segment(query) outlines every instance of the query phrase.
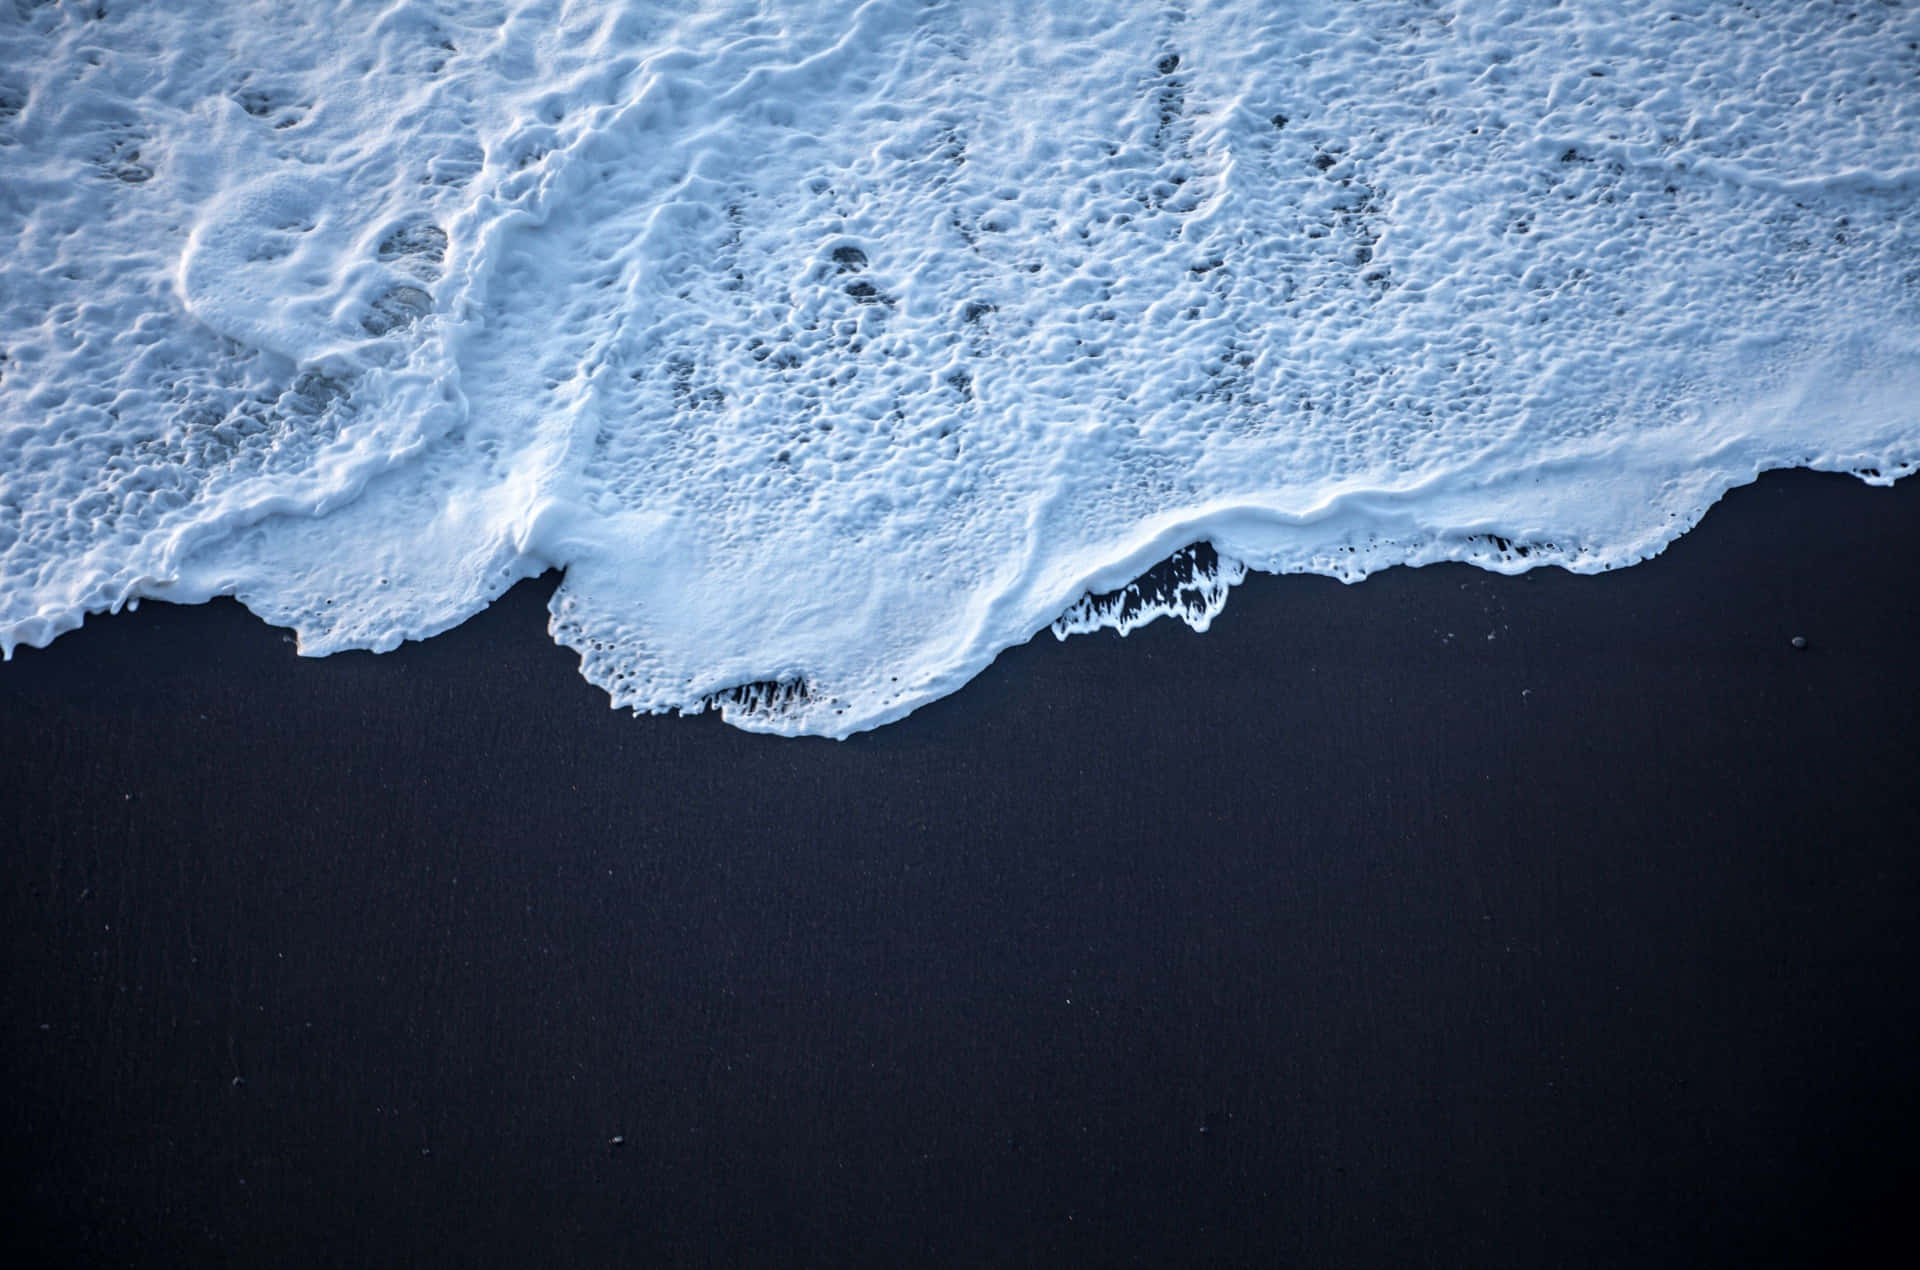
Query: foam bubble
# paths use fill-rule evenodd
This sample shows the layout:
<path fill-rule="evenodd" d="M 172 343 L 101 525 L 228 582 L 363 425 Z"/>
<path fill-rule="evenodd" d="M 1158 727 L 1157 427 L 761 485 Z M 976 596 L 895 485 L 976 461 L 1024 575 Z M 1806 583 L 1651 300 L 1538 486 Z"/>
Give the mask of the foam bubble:
<path fill-rule="evenodd" d="M 886 722 L 957 686 L 1036 629 L 1126 628 L 1169 612 L 1204 628 L 1245 568 L 1361 577 L 1379 567 L 1463 558 L 1494 569 L 1619 567 L 1662 549 L 1725 490 L 1769 467 L 1807 465 L 1891 481 L 1920 460 L 1920 252 L 1914 240 L 1920 17 L 1896 8 L 1645 3 L 993 3 L 576 4 L 449 2 L 353 17 L 287 5 L 37 7 L 0 34 L 0 227 L 16 245 L 0 270 L 0 646 L 39 642 L 135 597 L 233 594 L 317 653 L 424 637 L 464 619 L 522 576 L 562 567 L 552 630 L 621 707 L 720 711 L 742 727 L 839 735 Z"/>

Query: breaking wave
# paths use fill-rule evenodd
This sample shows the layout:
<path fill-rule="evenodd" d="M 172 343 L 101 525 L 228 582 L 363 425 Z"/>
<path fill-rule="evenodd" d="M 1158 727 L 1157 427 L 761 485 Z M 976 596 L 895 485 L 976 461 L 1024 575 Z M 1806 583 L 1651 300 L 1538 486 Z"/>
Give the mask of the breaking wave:
<path fill-rule="evenodd" d="M 423 638 L 466 619 L 519 579 L 561 567 L 551 629 L 620 707 L 720 711 L 742 727 L 846 736 L 951 691 L 1036 630 L 1125 629 L 1167 612 L 1205 626 L 1246 569 L 1340 575 L 1452 558 L 1495 568 L 1611 569 L 1660 551 L 1726 490 L 1773 466 L 1814 466 L 1890 482 L 1920 463 L 1920 13 L 1893 4 L 1725 3 L 1720 0 L 1128 2 L 613 3 L 14 3 L 0 14 L 0 644 L 9 654 L 132 601 L 233 595 L 317 654 Z"/>

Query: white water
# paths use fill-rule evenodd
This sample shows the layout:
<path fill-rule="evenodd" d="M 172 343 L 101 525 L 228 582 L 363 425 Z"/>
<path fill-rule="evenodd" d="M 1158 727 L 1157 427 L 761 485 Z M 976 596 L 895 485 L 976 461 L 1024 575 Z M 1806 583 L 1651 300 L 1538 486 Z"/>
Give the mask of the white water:
<path fill-rule="evenodd" d="M 1110 0 L 682 3 L 0 3 L 0 606 L 0 647 L 39 643 L 125 602 L 232 594 L 315 653 L 391 646 L 456 625 L 524 576 L 564 567 L 552 628 L 618 705 L 654 710 L 718 705 L 742 727 L 846 736 L 951 691 L 1033 631 L 1128 624 L 1171 610 L 1204 626 L 1244 568 L 1357 576 L 1388 565 L 1464 558 L 1494 569 L 1617 567 L 1658 552 L 1728 488 L 1778 465 L 1850 470 L 1887 482 L 1920 462 L 1920 10 L 1877 0 L 1115 3 Z M 1223 563 L 1161 602 L 1090 603 L 1188 543 L 1208 540 Z"/>

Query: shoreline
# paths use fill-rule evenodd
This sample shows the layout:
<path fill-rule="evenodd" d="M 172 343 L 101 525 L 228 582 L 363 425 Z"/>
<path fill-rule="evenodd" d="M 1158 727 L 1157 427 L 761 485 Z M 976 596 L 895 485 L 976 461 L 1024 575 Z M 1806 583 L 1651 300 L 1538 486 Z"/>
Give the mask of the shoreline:
<path fill-rule="evenodd" d="M 1203 635 L 1170 621 L 1058 641 L 1044 629 L 956 692 L 845 742 L 744 733 L 714 718 L 616 713 L 544 631 L 549 575 L 427 643 L 312 660 L 231 601 L 102 616 L 1 666 L 8 947 L 2 1074 L 17 1092 L 0 1124 L 19 1240 L 66 1262 L 465 1260 L 876 1262 L 1295 1260 L 1310 1264 L 1794 1264 L 1829 1256 L 1893 1222 L 1920 1110 L 1910 1055 L 1920 1039 L 1912 825 L 1920 818 L 1920 587 L 1920 487 L 1791 470 L 1734 490 L 1660 556 L 1601 575 L 1397 567 L 1350 586 L 1324 577 L 1249 575 Z"/>
<path fill-rule="evenodd" d="M 1744 485 L 1729 486 L 1685 512 L 1669 512 L 1669 524 L 1614 552 L 1555 545 L 1553 533 L 1523 540 L 1492 531 L 1439 533 L 1417 528 L 1402 537 L 1370 536 L 1368 545 L 1321 549 L 1299 569 L 1273 562 L 1271 541 L 1248 550 L 1241 539 L 1222 547 L 1208 533 L 1222 526 L 1204 515 L 1156 533 L 1153 544 L 1094 570 L 1045 610 L 1053 615 L 1007 645 L 977 632 L 968 650 L 923 677 L 919 692 L 897 692 L 881 705 L 854 706 L 858 721 L 848 724 L 817 713 L 801 715 L 803 722 L 760 718 L 790 702 L 807 711 L 814 679 L 805 671 L 779 672 L 777 677 L 729 682 L 679 705 L 652 712 L 667 717 L 729 712 L 735 727 L 771 735 L 835 739 L 887 728 L 938 700 L 962 691 L 1001 656 L 1050 630 L 1060 639 L 1110 630 L 1122 636 L 1158 618 L 1192 614 L 1194 630 L 1204 633 L 1250 574 L 1271 578 L 1325 578 L 1352 586 L 1387 572 L 1459 565 L 1509 577 L 1544 569 L 1585 577 L 1637 568 L 1671 550 L 1732 494 L 1757 483 L 1844 476 L 1872 488 L 1892 489 L 1916 471 L 1916 461 L 1904 459 L 1877 467 L 1757 468 Z M 123 598 L 114 608 L 35 620 L 56 631 L 42 643 L 18 642 L 8 647 L 1 668 L 16 654 L 35 652 L 83 626 L 138 611 L 142 603 L 192 607 L 238 603 L 229 592 L 177 581 L 150 593 Z M 376 655 L 441 638 L 519 592 L 536 591 L 543 605 L 563 581 L 567 567 L 530 554 L 501 575 L 517 579 L 495 600 L 422 636 L 384 636 L 398 641 Z M 1273 519 L 1265 533 L 1298 520 L 1319 524 L 1318 511 L 1299 518 L 1250 509 L 1229 509 L 1227 520 Z M 288 643 L 300 643 L 299 633 L 246 610 Z M 373 648 L 351 646 L 317 654 L 315 659 L 371 653 Z M 1338 495 L 1330 504 L 1390 496 L 1381 490 Z M 1125 608 L 1116 628 L 1098 617 Z M 314 633 L 316 645 L 327 647 L 334 637 L 324 630 Z M 841 697 L 825 696 L 824 706 L 855 705 Z M 620 687 L 595 684 L 612 698 Z M 1235 533 L 1262 537 L 1242 523 Z M 1169 588 L 1190 592 L 1177 603 Z M 612 708 L 647 713 L 626 703 Z M 567 655 L 581 656 L 578 644 Z"/>

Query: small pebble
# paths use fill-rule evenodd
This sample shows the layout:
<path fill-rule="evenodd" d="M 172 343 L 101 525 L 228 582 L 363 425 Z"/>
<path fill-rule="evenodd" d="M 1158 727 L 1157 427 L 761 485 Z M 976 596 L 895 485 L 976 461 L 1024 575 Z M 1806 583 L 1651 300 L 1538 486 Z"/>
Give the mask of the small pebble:
<path fill-rule="evenodd" d="M 1790 641 L 1792 647 L 1796 649 L 1805 649 L 1807 646 L 1807 641 L 1805 637 L 1796 635 Z"/>

